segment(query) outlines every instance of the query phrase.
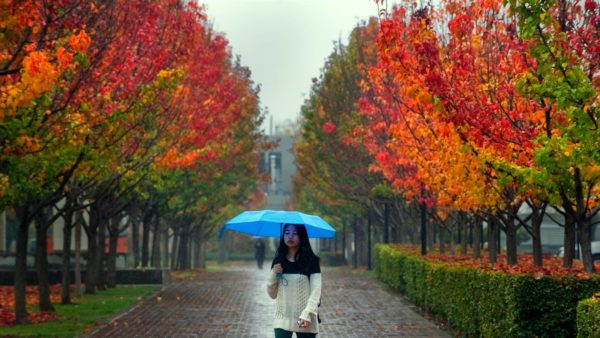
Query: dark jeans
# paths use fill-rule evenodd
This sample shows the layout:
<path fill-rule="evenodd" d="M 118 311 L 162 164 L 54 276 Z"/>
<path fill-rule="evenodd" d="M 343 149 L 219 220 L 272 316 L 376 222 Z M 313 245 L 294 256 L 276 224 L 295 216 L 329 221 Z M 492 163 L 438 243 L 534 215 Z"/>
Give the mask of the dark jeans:
<path fill-rule="evenodd" d="M 275 334 L 275 338 L 291 338 L 293 333 L 294 332 L 284 330 L 279 328 L 274 328 Z M 315 338 L 317 334 L 313 333 L 306 333 L 296 332 L 296 337 L 299 338 Z"/>

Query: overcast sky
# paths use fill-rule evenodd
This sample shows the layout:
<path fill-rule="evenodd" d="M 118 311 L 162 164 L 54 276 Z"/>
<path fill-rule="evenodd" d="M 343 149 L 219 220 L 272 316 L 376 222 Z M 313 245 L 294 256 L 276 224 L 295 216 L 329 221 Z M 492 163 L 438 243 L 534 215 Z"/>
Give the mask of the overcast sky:
<path fill-rule="evenodd" d="M 270 116 L 272 116 L 275 125 L 298 120 L 300 108 L 309 92 L 312 78 L 318 76 L 326 58 L 333 51 L 333 42 L 341 38 L 342 43 L 347 44 L 349 34 L 358 22 L 377 15 L 377 7 L 373 0 L 197 0 L 205 5 L 207 15 L 215 30 L 225 34 L 231 45 L 233 54 L 241 56 L 242 64 L 251 70 L 254 82 L 261 85 L 260 99 L 262 108 L 268 108 L 269 114 L 262 128 L 268 133 Z"/>

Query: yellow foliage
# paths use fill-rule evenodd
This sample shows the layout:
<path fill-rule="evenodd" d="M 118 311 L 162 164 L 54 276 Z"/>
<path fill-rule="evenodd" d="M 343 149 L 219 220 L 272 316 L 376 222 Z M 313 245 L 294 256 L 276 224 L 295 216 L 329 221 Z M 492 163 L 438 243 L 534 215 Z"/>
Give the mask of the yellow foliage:
<path fill-rule="evenodd" d="M 3 174 L 0 174 L 0 197 L 4 196 L 4 195 L 10 186 L 10 182 L 9 177 Z"/>
<path fill-rule="evenodd" d="M 45 52 L 41 51 L 33 51 L 24 58 L 20 81 L 13 84 L 8 84 L 3 87 L 0 97 L 0 104 L 12 117 L 18 108 L 29 106 L 33 100 L 50 91 L 56 83 L 59 74 L 55 65 L 50 62 Z"/>
<path fill-rule="evenodd" d="M 17 148 L 21 149 L 27 152 L 33 152 L 37 151 L 41 148 L 37 139 L 29 136 L 27 135 L 22 135 L 17 139 L 16 144 Z"/>
<path fill-rule="evenodd" d="M 582 168 L 581 172 L 584 179 L 588 181 L 591 181 L 600 179 L 600 165 L 594 164 Z"/>

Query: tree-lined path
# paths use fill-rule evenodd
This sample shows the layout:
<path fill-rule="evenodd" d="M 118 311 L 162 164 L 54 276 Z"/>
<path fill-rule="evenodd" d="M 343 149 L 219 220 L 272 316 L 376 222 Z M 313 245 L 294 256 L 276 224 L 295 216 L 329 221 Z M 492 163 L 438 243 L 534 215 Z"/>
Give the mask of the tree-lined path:
<path fill-rule="evenodd" d="M 174 284 L 144 300 L 129 311 L 112 319 L 104 326 L 89 334 L 87 338 L 96 337 L 273 337 L 271 325 L 275 302 L 267 296 L 265 287 L 268 270 L 258 270 L 252 265 L 240 265 L 223 271 L 203 273 L 191 280 Z M 334 337 L 451 337 L 433 323 L 416 313 L 411 305 L 399 296 L 386 290 L 372 278 L 337 269 L 324 269 L 324 283 L 321 313 L 323 321 L 319 338 Z"/>

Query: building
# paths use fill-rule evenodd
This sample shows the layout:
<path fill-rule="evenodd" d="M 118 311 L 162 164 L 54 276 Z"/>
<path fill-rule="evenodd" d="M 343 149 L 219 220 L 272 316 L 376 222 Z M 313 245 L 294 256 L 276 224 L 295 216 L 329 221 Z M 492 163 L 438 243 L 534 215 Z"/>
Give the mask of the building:
<path fill-rule="evenodd" d="M 288 210 L 289 205 L 293 190 L 293 181 L 296 171 L 296 165 L 294 151 L 294 137 L 287 135 L 278 135 L 274 136 L 269 136 L 268 141 L 273 142 L 277 142 L 277 147 L 261 153 L 259 168 L 261 173 L 266 173 L 271 180 L 264 185 L 265 197 L 265 209 L 278 210 Z M 319 252 L 319 242 L 314 239 L 310 239 L 311 245 L 315 252 Z M 277 243 L 275 238 L 268 241 L 271 250 L 275 250 Z"/>
<path fill-rule="evenodd" d="M 267 174 L 270 180 L 264 187 L 266 198 L 265 209 L 286 210 L 290 201 L 293 188 L 293 180 L 296 170 L 295 158 L 293 148 L 294 136 L 269 136 L 268 141 L 273 142 L 277 142 L 277 147 L 261 153 L 259 168 L 260 172 Z"/>

